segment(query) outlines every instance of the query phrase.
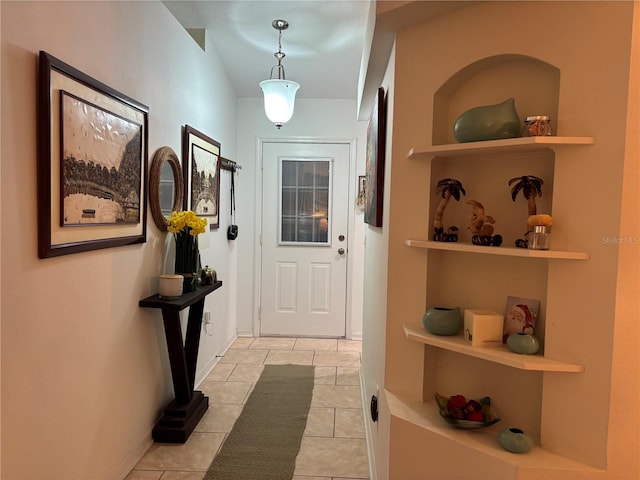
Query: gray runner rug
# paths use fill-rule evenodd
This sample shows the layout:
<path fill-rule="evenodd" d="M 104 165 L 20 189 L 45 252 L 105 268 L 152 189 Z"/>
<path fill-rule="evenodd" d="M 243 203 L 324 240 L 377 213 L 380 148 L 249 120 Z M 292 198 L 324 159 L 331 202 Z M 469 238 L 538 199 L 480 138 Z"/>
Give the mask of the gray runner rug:
<path fill-rule="evenodd" d="M 262 373 L 246 403 L 241 414 L 212 463 L 203 480 L 292 480 L 296 461 L 306 423 L 312 396 L 314 381 L 314 367 L 305 365 L 265 365 Z"/>

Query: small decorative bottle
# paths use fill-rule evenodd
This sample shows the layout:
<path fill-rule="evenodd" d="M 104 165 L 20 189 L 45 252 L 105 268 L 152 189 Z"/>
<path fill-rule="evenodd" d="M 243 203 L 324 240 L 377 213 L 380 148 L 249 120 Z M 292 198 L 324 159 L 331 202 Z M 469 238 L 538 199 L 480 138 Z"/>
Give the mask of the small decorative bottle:
<path fill-rule="evenodd" d="M 549 116 L 543 115 L 539 115 L 535 116 L 530 116 L 526 117 L 522 133 L 522 136 L 548 136 L 552 135 L 552 129 L 550 124 L 550 120 Z"/>
<path fill-rule="evenodd" d="M 540 250 L 548 250 L 550 247 L 550 239 L 551 227 L 547 225 L 537 225 L 533 227 L 533 231 L 529 234 L 529 238 L 528 245 L 529 249 Z"/>

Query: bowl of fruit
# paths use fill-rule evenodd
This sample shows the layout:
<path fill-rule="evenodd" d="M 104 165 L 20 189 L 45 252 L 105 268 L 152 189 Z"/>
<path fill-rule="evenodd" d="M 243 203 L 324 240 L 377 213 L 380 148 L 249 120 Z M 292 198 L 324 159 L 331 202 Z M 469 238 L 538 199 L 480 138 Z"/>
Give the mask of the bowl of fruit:
<path fill-rule="evenodd" d="M 496 414 L 491 405 L 491 401 L 490 397 L 483 397 L 479 399 L 468 399 L 463 395 L 458 394 L 448 397 L 436 393 L 435 398 L 439 408 L 440 415 L 449 423 L 457 428 L 471 430 L 490 426 L 500 421 L 500 419 Z"/>

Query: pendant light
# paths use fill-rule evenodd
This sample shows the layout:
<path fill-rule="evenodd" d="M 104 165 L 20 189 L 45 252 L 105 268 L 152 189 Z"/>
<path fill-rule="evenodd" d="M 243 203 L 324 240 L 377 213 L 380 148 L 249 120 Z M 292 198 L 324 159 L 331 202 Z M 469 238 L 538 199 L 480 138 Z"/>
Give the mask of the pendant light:
<path fill-rule="evenodd" d="M 278 46 L 278 51 L 274 53 L 278 63 L 271 68 L 270 78 L 259 83 L 264 95 L 265 112 L 270 121 L 279 129 L 292 117 L 296 92 L 300 86 L 297 82 L 291 81 L 285 79 L 285 72 L 281 62 L 285 55 L 282 51 L 281 41 L 282 35 L 282 31 L 289 27 L 288 21 L 277 19 L 272 22 L 272 27 L 279 31 Z M 274 68 L 276 72 L 277 78 L 274 78 Z"/>

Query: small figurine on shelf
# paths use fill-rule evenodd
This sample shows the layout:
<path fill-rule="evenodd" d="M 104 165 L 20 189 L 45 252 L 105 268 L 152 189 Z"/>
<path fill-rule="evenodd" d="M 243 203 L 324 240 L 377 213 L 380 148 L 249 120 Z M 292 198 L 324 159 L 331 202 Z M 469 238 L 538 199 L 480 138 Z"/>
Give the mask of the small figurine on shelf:
<path fill-rule="evenodd" d="M 501 235 L 493 235 L 494 229 L 493 225 L 495 221 L 493 217 L 486 215 L 484 206 L 479 202 L 475 200 L 470 200 L 465 203 L 472 205 L 472 212 L 470 215 L 470 223 L 468 228 L 472 234 L 472 242 L 474 245 L 491 246 L 500 246 L 503 239 Z"/>
<path fill-rule="evenodd" d="M 527 201 L 528 207 L 528 216 L 532 216 L 537 214 L 537 208 L 535 200 L 536 196 L 541 197 L 542 193 L 541 188 L 544 183 L 543 180 L 538 177 L 531 175 L 527 175 L 519 177 L 515 177 L 509 180 L 509 185 L 511 189 L 511 197 L 514 202 L 521 190 L 522 194 Z M 515 246 L 521 248 L 527 248 L 529 234 L 532 230 L 531 226 L 527 223 L 527 229 L 524 236 L 524 239 L 517 239 L 515 242 Z"/>
<path fill-rule="evenodd" d="M 464 187 L 460 181 L 452 178 L 440 179 L 436 186 L 436 191 L 442 198 L 437 208 L 434 221 L 434 231 L 433 240 L 443 242 L 457 242 L 458 238 L 458 227 L 454 226 L 449 227 L 445 233 L 442 220 L 446 208 L 452 196 L 458 202 L 461 196 L 466 194 Z"/>
<path fill-rule="evenodd" d="M 209 285 L 213 285 L 217 280 L 217 272 L 212 268 L 207 265 L 202 269 L 201 274 L 201 278 L 202 284 Z"/>

